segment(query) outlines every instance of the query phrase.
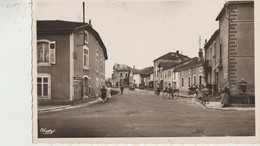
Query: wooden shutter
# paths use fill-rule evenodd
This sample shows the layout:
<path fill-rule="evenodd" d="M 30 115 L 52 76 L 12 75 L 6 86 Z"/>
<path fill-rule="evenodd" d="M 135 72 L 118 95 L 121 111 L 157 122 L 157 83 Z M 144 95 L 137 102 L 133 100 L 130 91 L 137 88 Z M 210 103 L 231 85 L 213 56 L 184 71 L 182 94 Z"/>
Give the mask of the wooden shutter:
<path fill-rule="evenodd" d="M 50 47 L 49 45 L 49 61 L 51 64 L 55 64 L 56 62 L 56 45 L 55 41 L 53 41 L 49 43 Z"/>

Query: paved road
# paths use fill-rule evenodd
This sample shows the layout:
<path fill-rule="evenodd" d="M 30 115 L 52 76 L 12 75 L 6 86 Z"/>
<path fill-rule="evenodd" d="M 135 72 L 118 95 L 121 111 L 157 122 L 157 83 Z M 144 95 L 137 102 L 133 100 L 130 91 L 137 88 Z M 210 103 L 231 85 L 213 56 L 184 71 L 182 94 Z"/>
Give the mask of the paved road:
<path fill-rule="evenodd" d="M 167 100 L 155 95 L 151 92 L 145 91 L 131 91 L 125 90 L 125 94 L 113 96 L 111 100 L 107 103 L 98 103 L 90 106 L 54 112 L 42 113 L 39 114 L 39 128 L 55 129 L 54 133 L 50 135 L 44 135 L 39 132 L 39 137 L 177 137 L 190 136 L 194 137 L 203 136 L 250 136 L 255 135 L 255 120 L 254 111 L 226 111 L 206 108 L 193 102 L 189 99 L 185 98 L 180 98 L 176 100 Z"/>

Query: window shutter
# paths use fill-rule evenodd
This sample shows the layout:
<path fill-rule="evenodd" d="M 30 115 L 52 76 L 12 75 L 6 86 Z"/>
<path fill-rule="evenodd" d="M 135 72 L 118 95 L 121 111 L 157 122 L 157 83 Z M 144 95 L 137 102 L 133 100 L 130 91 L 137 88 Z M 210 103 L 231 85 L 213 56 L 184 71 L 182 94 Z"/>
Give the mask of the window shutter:
<path fill-rule="evenodd" d="M 51 42 L 48 44 L 50 45 L 49 50 L 49 58 L 50 56 L 49 61 L 51 64 L 55 64 L 56 62 L 56 45 L 55 41 Z"/>

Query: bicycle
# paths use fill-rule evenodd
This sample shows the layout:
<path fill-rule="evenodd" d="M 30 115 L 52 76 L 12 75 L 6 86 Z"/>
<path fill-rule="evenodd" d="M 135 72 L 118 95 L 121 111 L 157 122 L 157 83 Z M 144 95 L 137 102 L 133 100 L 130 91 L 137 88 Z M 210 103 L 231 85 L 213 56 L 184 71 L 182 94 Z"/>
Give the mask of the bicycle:
<path fill-rule="evenodd" d="M 179 90 L 178 89 L 175 89 L 171 90 L 165 90 L 165 92 L 163 94 L 163 98 L 166 99 L 178 99 L 179 95 Z"/>

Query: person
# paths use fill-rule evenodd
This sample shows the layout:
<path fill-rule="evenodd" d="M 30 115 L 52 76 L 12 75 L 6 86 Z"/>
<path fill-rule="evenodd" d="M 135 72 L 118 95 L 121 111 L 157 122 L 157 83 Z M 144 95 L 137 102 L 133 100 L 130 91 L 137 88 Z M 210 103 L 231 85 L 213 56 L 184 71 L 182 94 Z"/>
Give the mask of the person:
<path fill-rule="evenodd" d="M 106 89 L 104 85 L 103 85 L 101 89 L 101 98 L 103 102 L 105 102 L 107 89 Z"/>
<path fill-rule="evenodd" d="M 123 81 L 121 81 L 120 84 L 121 95 L 123 95 L 124 85 Z"/>
<path fill-rule="evenodd" d="M 221 93 L 222 93 L 221 96 L 222 97 L 221 100 L 221 104 L 223 104 L 222 108 L 223 107 L 227 107 L 229 104 L 230 91 L 229 90 L 225 84 L 224 88 Z"/>
<path fill-rule="evenodd" d="M 107 99 L 110 99 L 111 97 L 111 89 L 109 84 L 107 84 Z"/>
<path fill-rule="evenodd" d="M 160 86 L 158 82 L 157 85 L 157 90 L 156 94 L 159 95 L 160 95 Z"/>
<path fill-rule="evenodd" d="M 173 98 L 173 91 L 170 83 L 169 82 L 168 93 L 172 96 L 169 98 Z"/>

